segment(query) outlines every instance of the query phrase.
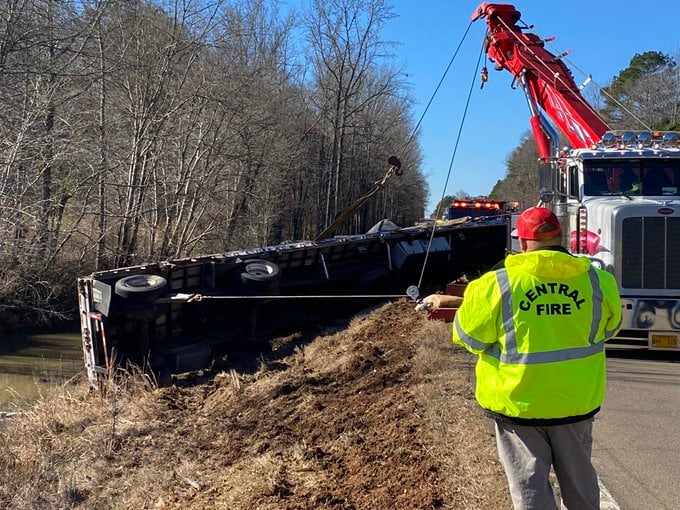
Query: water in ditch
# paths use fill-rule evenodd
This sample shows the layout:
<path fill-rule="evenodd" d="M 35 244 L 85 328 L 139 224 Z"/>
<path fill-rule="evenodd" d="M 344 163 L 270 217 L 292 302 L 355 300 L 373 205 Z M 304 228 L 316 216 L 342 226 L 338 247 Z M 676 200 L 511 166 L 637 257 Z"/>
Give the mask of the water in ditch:
<path fill-rule="evenodd" d="M 0 338 L 0 412 L 12 412 L 24 408 L 40 396 L 48 394 L 52 390 L 84 370 L 81 351 L 81 338 L 79 332 L 71 331 L 11 335 Z"/>

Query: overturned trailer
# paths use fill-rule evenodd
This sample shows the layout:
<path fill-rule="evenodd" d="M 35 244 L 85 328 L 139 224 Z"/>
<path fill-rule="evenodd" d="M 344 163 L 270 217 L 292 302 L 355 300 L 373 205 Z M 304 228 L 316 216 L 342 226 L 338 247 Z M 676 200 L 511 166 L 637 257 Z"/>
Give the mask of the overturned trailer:
<path fill-rule="evenodd" d="M 159 374 L 180 373 L 205 367 L 226 346 L 235 342 L 248 342 L 257 336 L 352 313 L 386 299 L 402 296 L 409 285 L 420 283 L 422 287 L 445 284 L 466 275 L 473 276 L 490 268 L 505 256 L 509 237 L 508 220 L 495 217 L 442 224 L 400 228 L 385 219 L 365 234 L 333 237 L 322 241 L 301 241 L 254 249 L 159 262 L 99 272 L 77 279 L 84 359 L 90 384 L 95 385 L 117 365 L 133 363 Z"/>

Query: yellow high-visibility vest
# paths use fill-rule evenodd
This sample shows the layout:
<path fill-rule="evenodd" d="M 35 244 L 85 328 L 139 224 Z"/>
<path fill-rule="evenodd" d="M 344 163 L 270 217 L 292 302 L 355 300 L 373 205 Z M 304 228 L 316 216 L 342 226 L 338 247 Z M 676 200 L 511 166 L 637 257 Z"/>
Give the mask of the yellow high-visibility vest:
<path fill-rule="evenodd" d="M 622 315 L 621 302 L 616 281 L 610 273 L 594 268 L 587 258 L 575 257 L 561 251 L 540 250 L 508 256 L 504 268 L 487 273 L 467 286 L 463 302 L 454 319 L 453 341 L 479 356 L 476 366 L 476 399 L 483 408 L 509 417 L 551 419 L 585 415 L 599 407 L 604 399 L 606 370 L 604 343 L 619 331 Z"/>

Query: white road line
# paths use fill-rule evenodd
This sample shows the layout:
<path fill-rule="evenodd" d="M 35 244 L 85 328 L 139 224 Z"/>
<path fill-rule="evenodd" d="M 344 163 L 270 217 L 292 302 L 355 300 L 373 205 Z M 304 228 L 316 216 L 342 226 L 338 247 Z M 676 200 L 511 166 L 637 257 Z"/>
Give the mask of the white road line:
<path fill-rule="evenodd" d="M 619 506 L 614 499 L 611 494 L 608 490 L 604 485 L 598 476 L 598 483 L 600 490 L 600 510 L 621 510 Z"/>

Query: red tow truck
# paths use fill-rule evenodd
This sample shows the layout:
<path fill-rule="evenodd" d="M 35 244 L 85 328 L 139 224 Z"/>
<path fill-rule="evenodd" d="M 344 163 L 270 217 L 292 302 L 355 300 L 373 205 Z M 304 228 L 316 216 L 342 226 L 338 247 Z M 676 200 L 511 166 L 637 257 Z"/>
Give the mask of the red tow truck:
<path fill-rule="evenodd" d="M 546 40 L 528 31 L 533 27 L 521 21 L 521 13 L 510 4 L 481 3 L 474 12 L 472 21 L 485 19 L 487 26 L 484 48 L 495 69 L 508 71 L 514 77 L 513 86 L 524 91 L 530 110 L 530 124 L 542 163 L 539 168 L 540 196 L 539 204 L 551 208 L 561 221 L 564 234 L 563 244 L 575 255 L 589 257 L 594 264 L 613 273 L 617 279 L 623 301 L 623 328 L 614 342 L 660 350 L 680 350 L 680 189 L 680 132 L 612 131 L 598 113 L 584 98 L 570 71 L 561 59 L 564 55 L 555 55 L 545 48 Z M 572 146 L 561 149 L 553 123 Z M 481 78 L 487 78 L 485 67 Z"/>

